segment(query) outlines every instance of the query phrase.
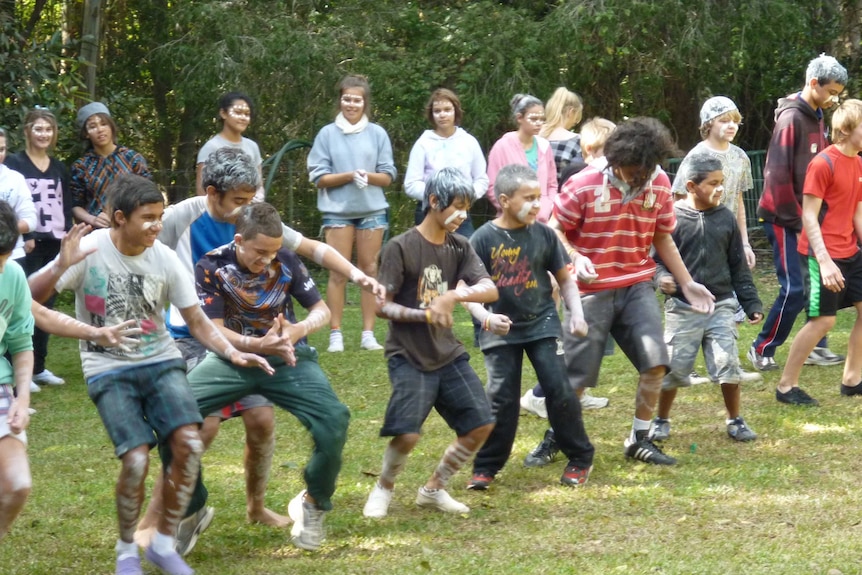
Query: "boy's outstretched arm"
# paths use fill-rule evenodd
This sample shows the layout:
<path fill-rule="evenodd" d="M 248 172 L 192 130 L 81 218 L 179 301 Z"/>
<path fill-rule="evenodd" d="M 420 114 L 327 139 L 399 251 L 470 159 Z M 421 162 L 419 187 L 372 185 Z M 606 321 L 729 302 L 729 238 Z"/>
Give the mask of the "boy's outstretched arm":
<path fill-rule="evenodd" d="M 115 347 L 128 350 L 139 345 L 140 340 L 134 337 L 141 334 L 143 330 L 135 325 L 138 323 L 134 319 L 112 326 L 97 327 L 81 322 L 74 318 L 57 311 L 47 308 L 33 299 L 31 309 L 36 325 L 45 332 L 62 337 L 86 340 L 106 348 Z"/>
<path fill-rule="evenodd" d="M 686 298 L 694 310 L 701 313 L 713 313 L 715 296 L 704 286 L 694 281 L 684 264 L 671 235 L 658 232 L 653 239 L 653 246 L 667 269 L 673 276 Z"/>
<path fill-rule="evenodd" d="M 462 302 L 462 306 L 469 311 L 474 318 L 479 321 L 485 331 L 490 331 L 496 335 L 504 336 L 508 334 L 513 322 L 509 317 L 503 314 L 495 313 L 487 309 L 481 304 L 473 302 Z M 463 280 L 459 282 L 458 286 L 466 285 Z"/>
<path fill-rule="evenodd" d="M 199 305 L 193 305 L 179 310 L 192 335 L 208 349 L 227 359 L 237 366 L 246 367 L 259 367 L 268 374 L 273 374 L 274 370 L 264 358 L 254 354 L 242 352 L 232 345 L 213 322 L 208 318 Z"/>
<path fill-rule="evenodd" d="M 385 298 L 385 288 L 374 279 L 361 271 L 329 245 L 319 241 L 307 238 L 303 236 L 298 247 L 295 249 L 296 253 L 313 261 L 319 265 L 343 275 L 362 288 L 374 294 L 380 301 Z"/>

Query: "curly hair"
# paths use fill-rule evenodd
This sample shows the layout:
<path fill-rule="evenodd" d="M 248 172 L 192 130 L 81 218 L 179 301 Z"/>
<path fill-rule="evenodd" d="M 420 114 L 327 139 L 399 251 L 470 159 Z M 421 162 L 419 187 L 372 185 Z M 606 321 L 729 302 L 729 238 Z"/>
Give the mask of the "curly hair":
<path fill-rule="evenodd" d="M 651 169 L 671 156 L 674 151 L 674 143 L 669 131 L 658 119 L 647 117 L 634 117 L 618 125 L 608 138 L 604 148 L 605 156 L 612 167 L 638 167 Z"/>

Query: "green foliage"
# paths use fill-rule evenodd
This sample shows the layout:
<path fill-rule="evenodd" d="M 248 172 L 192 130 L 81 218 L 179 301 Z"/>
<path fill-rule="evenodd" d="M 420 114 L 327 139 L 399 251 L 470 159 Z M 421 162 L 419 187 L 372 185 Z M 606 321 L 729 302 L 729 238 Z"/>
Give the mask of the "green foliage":
<path fill-rule="evenodd" d="M 64 45 L 61 32 L 57 31 L 44 37 L 27 39 L 21 34 L 17 21 L 6 13 L 0 13 L 0 104 L 0 126 L 7 128 L 9 135 L 9 150 L 19 150 L 23 143 L 20 127 L 24 116 L 28 110 L 38 105 L 48 107 L 59 119 L 72 113 L 76 109 L 75 101 L 84 95 L 84 86 L 80 71 L 80 62 L 64 54 L 73 46 Z M 67 147 L 77 136 L 64 130 L 60 135 L 62 146 Z"/>

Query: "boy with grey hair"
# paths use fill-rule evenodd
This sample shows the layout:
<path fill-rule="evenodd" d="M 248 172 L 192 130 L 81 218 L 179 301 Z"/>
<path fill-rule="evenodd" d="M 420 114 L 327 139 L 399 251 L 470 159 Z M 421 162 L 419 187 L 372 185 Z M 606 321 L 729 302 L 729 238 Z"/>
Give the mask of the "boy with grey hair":
<path fill-rule="evenodd" d="M 459 302 L 489 303 L 498 299 L 497 289 L 468 240 L 453 232 L 465 221 L 473 194 L 472 184 L 456 168 L 443 168 L 427 181 L 424 200 L 429 207 L 421 223 L 389 241 L 383 251 L 379 277 L 387 291 L 386 300 L 378 305 L 378 315 L 391 321 L 385 346 L 392 391 L 380 435 L 392 437 L 384 453 L 382 471 L 366 502 L 363 513 L 366 517 L 381 518 L 387 515 L 397 476 L 404 468 L 408 456 L 419 440 L 421 428 L 434 407 L 457 435 L 424 486 L 420 487 L 415 500 L 418 506 L 450 513 L 468 513 L 470 508 L 451 497 L 446 490 L 449 481 L 483 444 L 494 426 L 494 418 L 482 384 L 469 362 L 469 356 L 452 331 L 454 305 Z"/>
<path fill-rule="evenodd" d="M 832 57 L 822 54 L 809 63 L 806 72 L 806 82 L 801 91 L 779 100 L 775 115 L 776 122 L 768 149 L 764 169 L 764 187 L 757 213 L 763 224 L 765 233 L 773 248 L 775 267 L 780 286 L 779 292 L 767 316 L 762 329 L 748 351 L 748 358 L 756 369 L 763 371 L 780 369 L 774 358 L 777 347 L 783 344 L 791 332 L 796 317 L 806 305 L 805 282 L 806 272 L 796 254 L 798 237 L 802 230 L 802 200 L 804 183 L 809 161 L 827 146 L 822 111 L 835 105 L 848 80 L 846 69 Z M 805 363 L 811 365 L 835 365 L 843 362 L 845 358 L 829 350 L 825 336 L 811 353 Z M 809 405 L 814 401 L 797 386 L 780 385 L 776 392 L 777 401 L 793 405 Z"/>
<path fill-rule="evenodd" d="M 488 376 L 487 393 L 496 422 L 495 428 L 477 455 L 468 489 L 486 490 L 509 458 L 517 430 L 523 357 L 526 352 L 545 394 L 549 421 L 554 430 L 558 448 L 567 456 L 568 462 L 560 480 L 562 484 L 575 487 L 587 483 L 595 451 L 584 429 L 580 402 L 573 387 L 569 385 L 563 351 L 562 328 L 555 303 L 551 296 L 553 288 L 550 276 L 555 277 L 568 310 L 566 330 L 577 337 L 587 334 L 578 288 L 567 267 L 569 260 L 552 229 L 537 221 L 541 194 L 536 172 L 525 165 L 511 164 L 501 168 L 495 181 L 495 192 L 501 208 L 501 215 L 477 230 L 470 241 L 497 286 L 500 298 L 486 306 L 472 303 L 465 304 L 484 329 L 479 338 Z"/>

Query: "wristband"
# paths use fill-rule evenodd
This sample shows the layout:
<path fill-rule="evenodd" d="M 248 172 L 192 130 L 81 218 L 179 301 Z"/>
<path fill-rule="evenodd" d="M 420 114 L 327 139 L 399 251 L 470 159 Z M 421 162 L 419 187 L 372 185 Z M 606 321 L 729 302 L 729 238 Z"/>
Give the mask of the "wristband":
<path fill-rule="evenodd" d="M 426 323 L 430 324 L 431 322 L 431 313 L 430 309 L 426 308 L 425 311 L 425 315 Z"/>

